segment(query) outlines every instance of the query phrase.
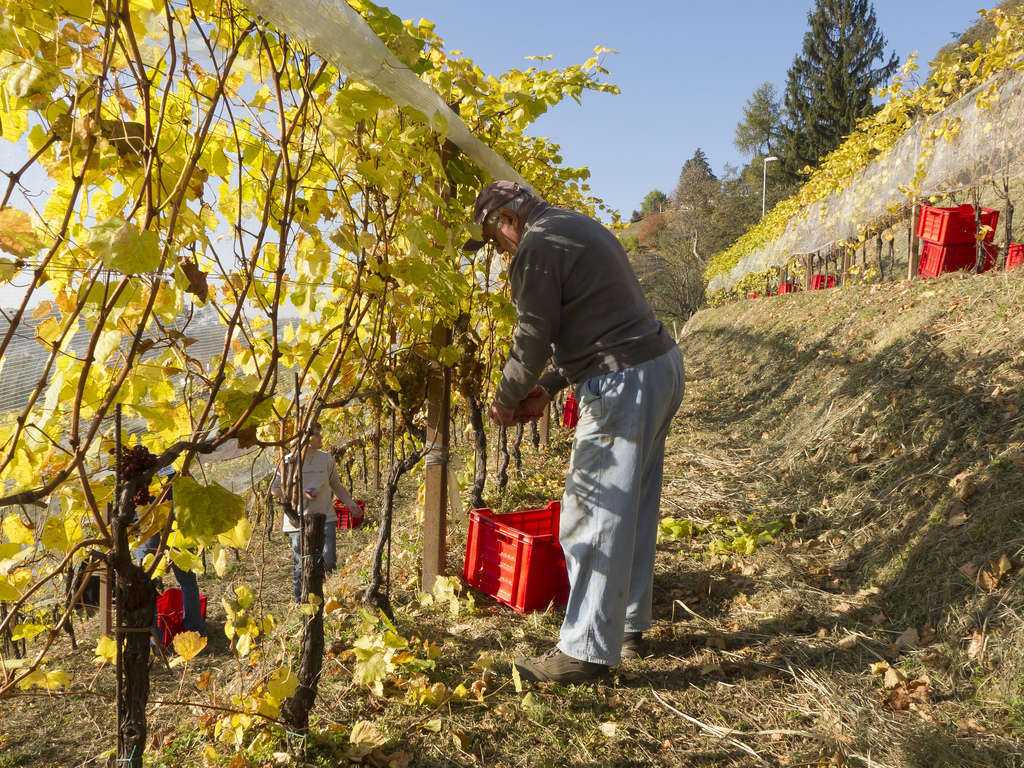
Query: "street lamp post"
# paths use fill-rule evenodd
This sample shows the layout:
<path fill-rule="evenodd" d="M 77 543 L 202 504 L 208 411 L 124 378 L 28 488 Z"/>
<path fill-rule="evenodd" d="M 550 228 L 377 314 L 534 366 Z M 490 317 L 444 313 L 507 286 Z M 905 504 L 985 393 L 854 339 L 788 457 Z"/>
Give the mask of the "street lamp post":
<path fill-rule="evenodd" d="M 761 215 L 763 219 L 765 214 L 766 182 L 766 173 L 767 163 L 769 162 L 778 160 L 777 156 L 769 156 L 764 158 L 763 163 L 763 177 L 762 200 L 762 211 Z"/>

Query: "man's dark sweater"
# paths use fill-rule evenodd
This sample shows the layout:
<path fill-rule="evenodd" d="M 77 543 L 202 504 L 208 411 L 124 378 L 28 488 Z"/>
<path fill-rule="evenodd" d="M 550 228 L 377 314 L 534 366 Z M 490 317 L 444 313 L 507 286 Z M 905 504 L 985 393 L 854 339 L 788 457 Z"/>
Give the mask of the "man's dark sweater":
<path fill-rule="evenodd" d="M 655 358 L 672 348 L 676 344 L 652 312 L 618 239 L 597 221 L 585 215 L 540 202 L 529 215 L 521 241 L 509 269 L 511 296 L 517 312 L 517 323 L 510 352 L 496 396 L 498 405 L 514 410 L 537 382 L 551 395 L 569 384 L 575 385 L 600 374 L 627 368 Z M 549 356 L 554 365 L 540 375 Z"/>

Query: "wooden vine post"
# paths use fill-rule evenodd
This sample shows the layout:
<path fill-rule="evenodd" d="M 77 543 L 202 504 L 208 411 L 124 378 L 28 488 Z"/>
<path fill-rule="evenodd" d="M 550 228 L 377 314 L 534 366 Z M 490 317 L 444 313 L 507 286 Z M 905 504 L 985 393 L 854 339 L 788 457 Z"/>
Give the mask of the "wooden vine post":
<path fill-rule="evenodd" d="M 551 404 L 550 402 L 545 406 L 543 414 L 540 418 L 538 423 L 539 437 L 539 443 L 540 447 L 546 447 L 549 443 L 551 415 Z"/>
<path fill-rule="evenodd" d="M 919 205 L 915 204 L 911 209 L 910 220 L 908 230 L 908 266 L 907 279 L 912 280 L 917 276 L 919 267 L 919 242 L 916 231 L 916 226 L 919 215 Z"/>
<path fill-rule="evenodd" d="M 421 590 L 429 593 L 433 588 L 436 577 L 445 573 L 446 529 L 446 511 L 448 503 L 448 467 L 450 404 L 450 369 L 438 364 L 432 366 L 428 386 L 428 401 L 426 438 L 428 449 L 425 459 L 425 490 L 422 535 L 423 546 L 422 561 Z M 432 332 L 431 347 L 441 349 L 450 343 L 450 331 L 440 321 Z"/>

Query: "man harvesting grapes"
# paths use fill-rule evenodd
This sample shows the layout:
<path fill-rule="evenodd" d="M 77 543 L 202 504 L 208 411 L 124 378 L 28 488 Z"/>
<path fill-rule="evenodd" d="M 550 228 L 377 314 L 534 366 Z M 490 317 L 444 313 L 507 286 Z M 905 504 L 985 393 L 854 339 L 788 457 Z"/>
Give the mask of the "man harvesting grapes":
<path fill-rule="evenodd" d="M 481 236 L 466 243 L 463 250 L 475 251 L 489 240 L 509 259 L 508 276 L 518 319 L 510 350 L 489 416 L 504 426 L 539 417 L 552 396 L 568 385 L 574 388 L 580 413 L 562 503 L 559 536 L 568 567 L 570 594 L 557 646 L 542 657 L 515 659 L 520 675 L 526 680 L 569 682 L 598 678 L 622 658 L 643 653 L 643 631 L 650 627 L 654 560 L 666 435 L 683 395 L 684 371 L 680 350 L 652 311 L 616 237 L 597 221 L 577 212 L 554 207 L 514 182 L 498 181 L 486 186 L 476 199 L 473 216 Z"/>

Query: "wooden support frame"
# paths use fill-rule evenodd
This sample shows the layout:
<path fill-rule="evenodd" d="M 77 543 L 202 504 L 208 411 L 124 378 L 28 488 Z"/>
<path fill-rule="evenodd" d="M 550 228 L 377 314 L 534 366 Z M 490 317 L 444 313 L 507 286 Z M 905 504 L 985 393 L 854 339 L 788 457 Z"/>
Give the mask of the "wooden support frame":
<path fill-rule="evenodd" d="M 447 508 L 449 504 L 448 491 L 449 438 L 450 418 L 450 371 L 448 367 L 437 364 L 432 366 L 428 383 L 428 405 L 426 438 L 429 449 L 425 459 L 425 476 L 424 513 L 422 527 L 422 539 L 423 543 L 421 577 L 421 590 L 429 593 L 433 588 L 436 577 L 445 573 Z M 439 322 L 432 331 L 431 348 L 440 349 L 450 344 L 450 330 Z"/>

